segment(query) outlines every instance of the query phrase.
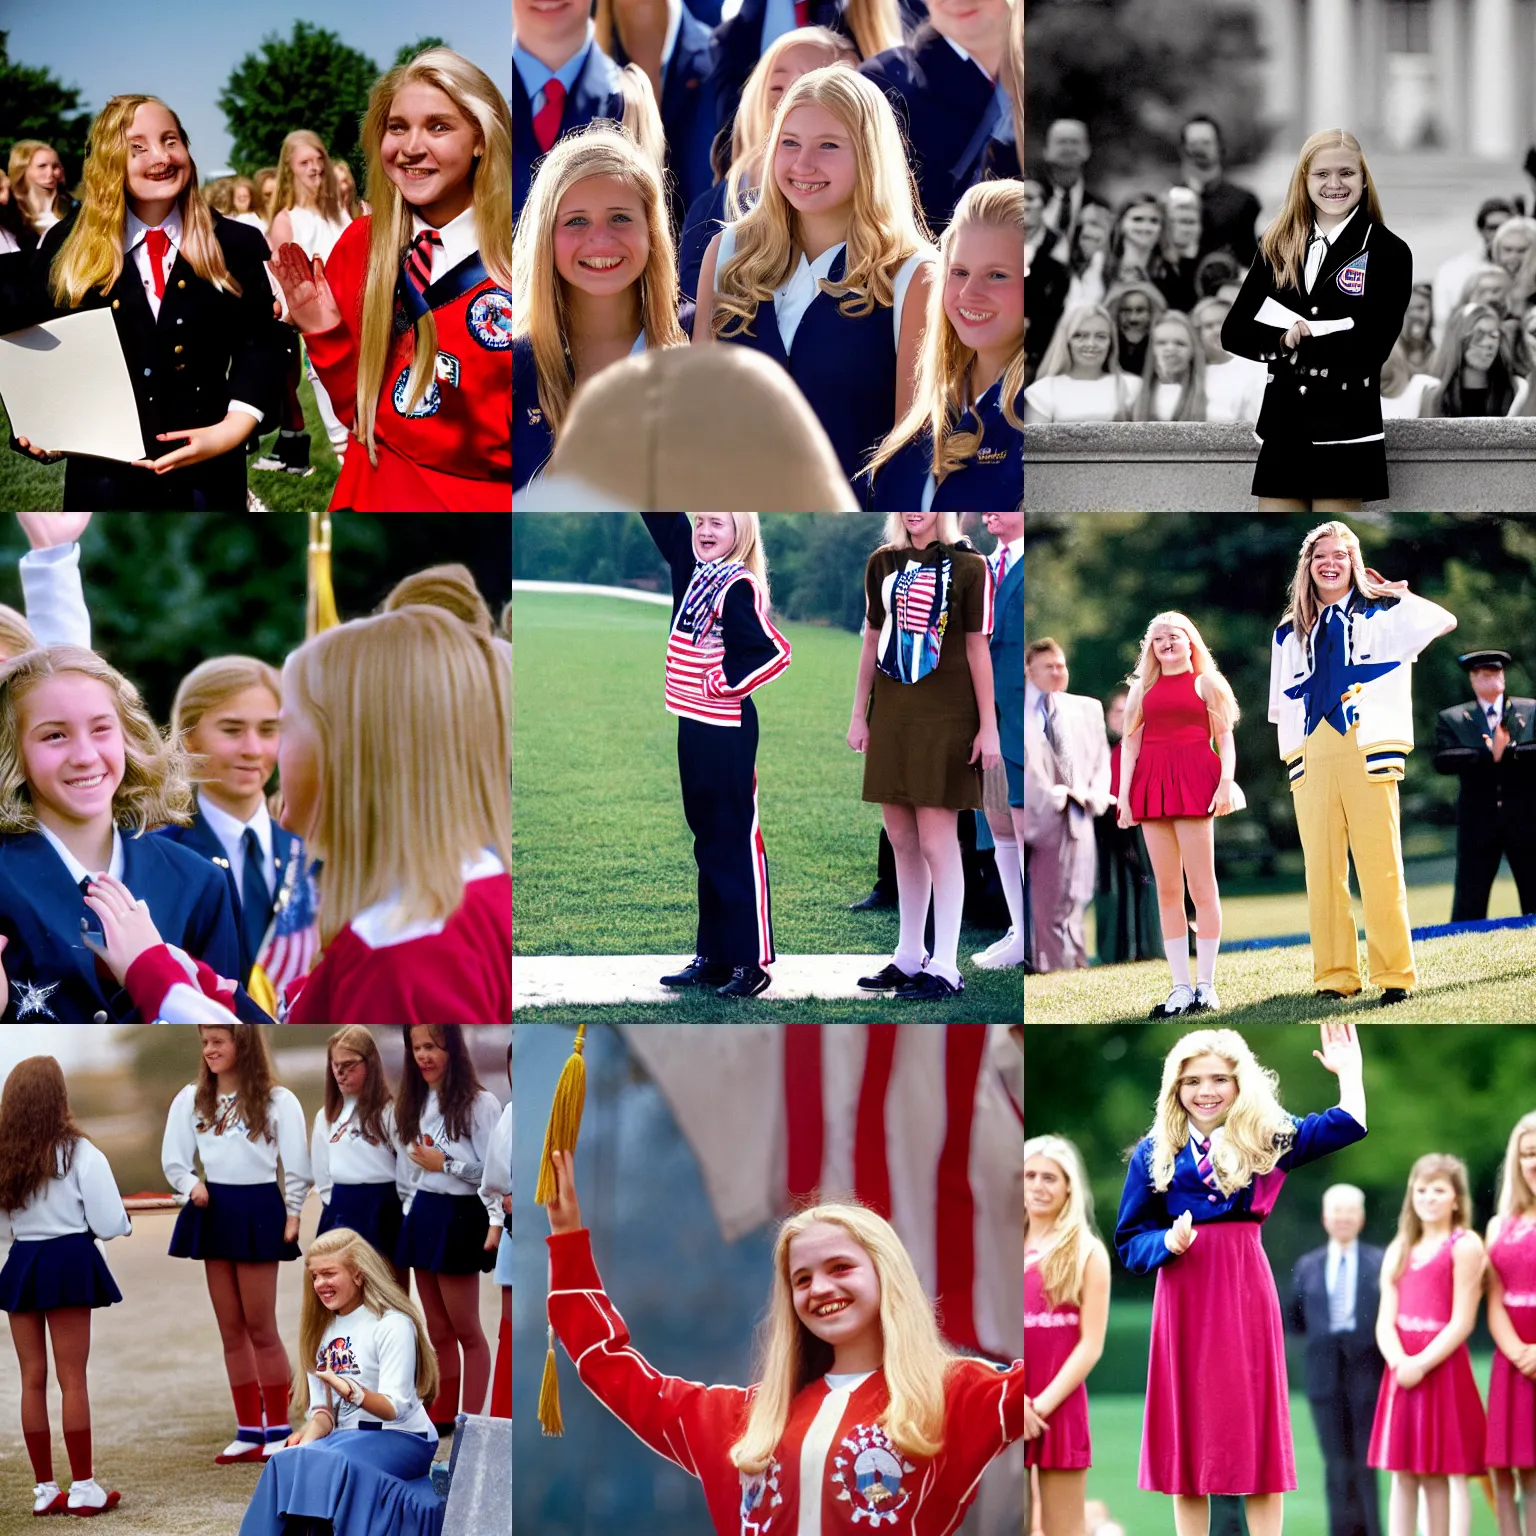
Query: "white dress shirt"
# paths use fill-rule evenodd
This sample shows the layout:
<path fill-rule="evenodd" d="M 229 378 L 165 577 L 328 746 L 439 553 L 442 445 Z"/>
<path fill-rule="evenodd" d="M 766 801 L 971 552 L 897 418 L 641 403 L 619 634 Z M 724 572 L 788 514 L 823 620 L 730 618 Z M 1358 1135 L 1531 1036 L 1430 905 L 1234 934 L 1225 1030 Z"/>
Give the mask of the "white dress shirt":
<path fill-rule="evenodd" d="M 1502 721 L 1504 710 L 1505 694 L 1501 691 L 1496 700 L 1490 704 L 1479 698 L 1477 704 L 1482 713 L 1484 725 L 1491 737 L 1496 723 Z M 1494 711 L 1490 720 L 1490 710 Z"/>
<path fill-rule="evenodd" d="M 442 245 L 432 250 L 431 272 L 433 281 L 439 279 L 468 257 L 479 250 L 473 204 L 450 221 L 436 228 L 442 239 Z M 431 226 L 414 211 L 412 217 L 412 239 Z"/>
<path fill-rule="evenodd" d="M 1311 232 L 1312 237 L 1307 248 L 1305 271 L 1305 288 L 1310 293 L 1326 256 L 1339 237 L 1359 213 L 1361 204 L 1357 204 L 1348 217 L 1329 232 L 1323 233 L 1314 222 Z"/>
<path fill-rule="evenodd" d="M 51 829 L 39 822 L 39 829 L 64 863 L 74 884 L 79 885 L 82 880 L 94 876 L 98 871 L 87 869 L 74 855 Z M 120 881 L 123 873 L 124 859 L 121 832 L 114 826 L 112 852 L 106 873 Z"/>
<path fill-rule="evenodd" d="M 243 838 L 248 828 L 255 833 L 262 855 L 259 873 L 269 896 L 274 888 L 272 825 L 264 800 L 247 823 L 214 804 L 200 788 L 197 793 L 198 806 L 228 858 L 237 891 L 244 892 L 243 879 L 246 856 Z"/>

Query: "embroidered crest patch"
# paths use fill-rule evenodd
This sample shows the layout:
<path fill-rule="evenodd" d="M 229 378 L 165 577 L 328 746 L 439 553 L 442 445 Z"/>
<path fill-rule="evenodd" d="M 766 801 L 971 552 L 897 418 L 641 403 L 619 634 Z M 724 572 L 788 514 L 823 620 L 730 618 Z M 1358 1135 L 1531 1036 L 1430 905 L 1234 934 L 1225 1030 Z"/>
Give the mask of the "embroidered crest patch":
<path fill-rule="evenodd" d="M 512 344 L 512 297 L 500 289 L 492 288 L 478 296 L 470 306 L 467 318 L 468 327 L 475 340 L 488 349 L 496 351 L 509 349 Z"/>
<path fill-rule="evenodd" d="M 769 1536 L 775 1515 L 783 1500 L 780 1492 L 781 1464 L 775 1459 L 763 1472 L 753 1475 L 741 1472 L 741 1491 L 740 1536 Z"/>
<path fill-rule="evenodd" d="M 1358 297 L 1363 294 L 1368 256 L 1368 252 L 1362 252 L 1339 271 L 1336 280 L 1338 288 L 1347 295 Z"/>
<path fill-rule="evenodd" d="M 437 414 L 441 405 L 441 393 L 437 380 L 432 380 L 413 410 L 406 411 L 408 394 L 409 366 L 401 370 L 392 392 L 392 401 L 397 414 L 409 418 L 424 418 Z"/>
<path fill-rule="evenodd" d="M 851 1503 L 854 1526 L 867 1519 L 873 1530 L 878 1530 L 882 1523 L 896 1524 L 899 1512 L 912 1497 L 911 1489 L 903 1486 L 905 1477 L 917 1469 L 900 1454 L 883 1429 L 874 1425 L 855 1426 L 840 1443 L 839 1452 L 834 1458 L 830 1481 L 839 1488 L 838 1501 Z"/>

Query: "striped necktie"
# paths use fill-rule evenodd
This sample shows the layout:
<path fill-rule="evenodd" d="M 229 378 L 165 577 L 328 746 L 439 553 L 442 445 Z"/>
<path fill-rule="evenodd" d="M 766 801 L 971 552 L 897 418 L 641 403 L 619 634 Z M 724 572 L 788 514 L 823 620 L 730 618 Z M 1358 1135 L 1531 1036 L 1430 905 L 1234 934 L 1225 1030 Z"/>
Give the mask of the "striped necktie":
<path fill-rule="evenodd" d="M 1349 1252 L 1340 1253 L 1328 1295 L 1330 1331 L 1336 1333 L 1347 1330 L 1350 1308 L 1348 1279 Z"/>
<path fill-rule="evenodd" d="M 419 296 L 423 294 L 431 282 L 431 274 L 434 251 L 444 245 L 440 231 L 433 228 L 424 228 L 415 238 L 408 250 L 404 262 L 404 270 L 407 281 Z"/>
<path fill-rule="evenodd" d="M 1211 1154 L 1212 1143 L 1210 1138 L 1196 1138 L 1200 1154 L 1197 1160 L 1197 1171 L 1202 1183 L 1214 1189 L 1219 1188 L 1214 1172 Z"/>

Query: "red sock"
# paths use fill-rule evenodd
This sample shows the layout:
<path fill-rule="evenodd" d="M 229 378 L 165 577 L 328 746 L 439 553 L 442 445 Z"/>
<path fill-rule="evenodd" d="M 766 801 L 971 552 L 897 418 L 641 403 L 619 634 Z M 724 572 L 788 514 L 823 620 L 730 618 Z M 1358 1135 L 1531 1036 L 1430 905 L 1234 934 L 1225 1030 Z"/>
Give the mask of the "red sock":
<path fill-rule="evenodd" d="M 254 1381 L 230 1386 L 236 1412 L 237 1430 L 247 1432 L 239 1437 L 249 1440 L 254 1432 L 254 1443 L 261 1444 L 263 1437 L 262 1393 Z"/>
<path fill-rule="evenodd" d="M 438 1393 L 427 1407 L 428 1415 L 434 1425 L 452 1424 L 457 1415 L 460 1384 L 460 1376 L 456 1373 L 449 1375 L 445 1373 L 441 1376 Z"/>
<path fill-rule="evenodd" d="M 511 1320 L 504 1317 L 500 1325 L 497 1354 L 493 1376 L 489 1414 L 493 1417 L 512 1418 L 511 1382 L 512 1368 Z"/>
<path fill-rule="evenodd" d="M 51 1434 L 47 1427 L 41 1430 L 24 1432 L 24 1439 L 37 1483 L 53 1482 L 53 1471 L 51 1449 Z"/>
<path fill-rule="evenodd" d="M 64 1436 L 72 1479 L 76 1481 L 90 1480 L 92 1473 L 92 1432 L 89 1427 L 82 1430 L 64 1430 Z"/>
<path fill-rule="evenodd" d="M 290 1431 L 289 1418 L 289 1403 L 290 1385 L 285 1379 L 260 1385 L 260 1394 L 264 1410 L 267 1438 L 270 1439 L 275 1431 L 281 1430 L 284 1439 Z"/>

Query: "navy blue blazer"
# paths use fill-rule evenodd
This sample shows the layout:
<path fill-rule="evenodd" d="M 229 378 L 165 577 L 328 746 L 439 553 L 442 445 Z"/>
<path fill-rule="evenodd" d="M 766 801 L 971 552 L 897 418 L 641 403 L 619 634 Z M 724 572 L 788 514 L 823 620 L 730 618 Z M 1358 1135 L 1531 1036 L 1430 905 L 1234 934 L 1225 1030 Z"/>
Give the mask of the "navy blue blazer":
<path fill-rule="evenodd" d="M 10 939 L 2 959 L 10 987 L 1 1019 L 6 1022 L 143 1022 L 129 995 L 82 942 L 81 918 L 99 932 L 99 922 L 42 832 L 0 836 L 0 930 Z M 236 977 L 240 961 L 240 943 L 228 875 L 188 848 L 161 837 L 123 835 L 123 881 L 136 896 L 148 902 L 159 934 L 226 977 Z M 236 1012 L 246 1022 L 271 1022 L 240 987 Z"/>
<path fill-rule="evenodd" d="M 698 283 L 704 258 L 711 240 L 725 225 L 726 183 L 723 179 L 699 194 L 687 208 L 678 250 L 679 284 L 682 293 L 690 299 L 696 299 Z"/>
<path fill-rule="evenodd" d="M 957 425 L 957 430 L 975 431 L 979 419 L 983 435 L 978 453 L 936 486 L 932 511 L 1011 511 L 1021 509 L 1023 498 L 1023 431 L 1007 420 L 1002 408 L 1000 383 L 985 392 L 977 410 L 968 408 Z M 866 496 L 868 511 L 913 511 L 920 508 L 927 476 L 932 464 L 932 434 L 926 429 L 903 445 L 875 476 Z M 1016 414 L 1022 420 L 1024 405 L 1022 394 L 1016 403 Z"/>
<path fill-rule="evenodd" d="M 1285 1319 L 1288 1331 L 1305 1339 L 1305 1391 L 1312 1400 L 1333 1400 L 1341 1387 L 1352 1400 L 1375 1402 L 1384 1366 L 1375 1338 L 1384 1249 L 1357 1242 L 1355 1325 L 1352 1330 L 1331 1333 L 1326 1278 L 1327 1244 L 1308 1252 L 1295 1263 Z"/>
<path fill-rule="evenodd" d="M 560 137 L 598 118 L 622 120 L 623 98 L 620 90 L 618 65 L 593 41 L 585 63 L 564 103 L 560 127 Z M 536 166 L 543 153 L 533 132 L 531 103 L 514 62 L 512 73 L 513 163 L 513 218 L 515 224 L 531 187 Z"/>
<path fill-rule="evenodd" d="M 514 493 L 524 488 L 549 457 L 554 447 L 553 433 L 545 420 L 539 398 L 532 340 L 527 336 L 519 336 L 513 340 L 513 374 L 512 391 L 513 409 L 512 486 Z"/>

